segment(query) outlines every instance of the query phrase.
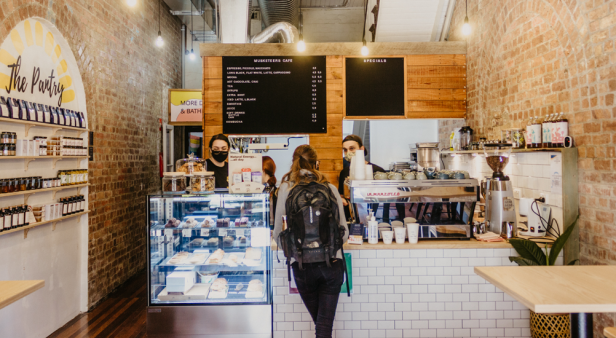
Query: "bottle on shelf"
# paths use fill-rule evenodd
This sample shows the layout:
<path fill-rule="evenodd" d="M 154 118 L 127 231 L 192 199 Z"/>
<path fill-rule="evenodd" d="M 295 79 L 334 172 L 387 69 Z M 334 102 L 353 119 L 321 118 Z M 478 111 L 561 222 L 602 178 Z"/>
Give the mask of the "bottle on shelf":
<path fill-rule="evenodd" d="M 531 133 L 532 144 L 531 148 L 541 148 L 542 142 L 542 131 L 541 124 L 537 116 L 536 116 L 532 118 L 532 123 L 530 127 Z"/>
<path fill-rule="evenodd" d="M 21 227 L 25 225 L 25 211 L 22 205 L 16 207 L 18 215 L 18 226 Z"/>
<path fill-rule="evenodd" d="M 547 115 L 549 116 L 546 116 L 541 124 L 542 132 L 542 144 L 541 148 L 549 148 L 551 147 L 550 136 L 550 128 L 549 130 L 550 121 L 549 121 L 552 115 Z"/>
<path fill-rule="evenodd" d="M 564 117 L 564 113 L 562 111 L 558 117 L 555 121 L 554 126 L 552 132 L 552 136 L 554 147 L 560 148 L 564 147 L 564 140 L 568 135 L 568 120 Z"/>
<path fill-rule="evenodd" d="M 10 230 L 12 227 L 12 214 L 10 208 L 5 208 L 7 209 L 3 209 L 4 215 L 4 231 Z"/>
<path fill-rule="evenodd" d="M 4 224 L 5 216 L 4 209 L 0 209 L 0 232 L 3 232 L 4 230 Z"/>
<path fill-rule="evenodd" d="M 11 229 L 14 229 L 19 227 L 19 214 L 16 208 L 11 208 L 11 214 L 12 218 L 11 225 Z"/>

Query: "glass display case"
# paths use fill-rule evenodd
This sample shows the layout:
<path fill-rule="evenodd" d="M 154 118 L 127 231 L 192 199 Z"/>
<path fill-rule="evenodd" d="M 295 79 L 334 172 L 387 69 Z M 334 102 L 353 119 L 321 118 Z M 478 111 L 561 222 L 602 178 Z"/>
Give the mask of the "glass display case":
<path fill-rule="evenodd" d="M 167 337 L 187 335 L 193 337 L 272 337 L 272 298 L 270 234 L 269 225 L 269 194 L 231 194 L 218 192 L 208 195 L 149 195 L 148 200 L 148 286 L 149 290 L 147 322 L 148 337 Z"/>

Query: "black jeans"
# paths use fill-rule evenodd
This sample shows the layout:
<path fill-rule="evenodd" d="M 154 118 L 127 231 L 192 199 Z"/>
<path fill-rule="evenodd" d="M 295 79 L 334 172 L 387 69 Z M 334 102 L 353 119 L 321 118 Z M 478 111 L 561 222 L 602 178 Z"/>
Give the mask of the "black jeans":
<path fill-rule="evenodd" d="M 297 287 L 302 300 L 311 316 L 316 327 L 316 338 L 331 338 L 332 334 L 333 324 L 339 296 L 344 276 L 344 268 L 342 259 L 332 259 L 331 263 L 331 267 L 327 267 L 325 262 L 319 263 L 303 264 L 304 270 L 300 270 L 297 262 L 292 263 L 293 273 Z"/>

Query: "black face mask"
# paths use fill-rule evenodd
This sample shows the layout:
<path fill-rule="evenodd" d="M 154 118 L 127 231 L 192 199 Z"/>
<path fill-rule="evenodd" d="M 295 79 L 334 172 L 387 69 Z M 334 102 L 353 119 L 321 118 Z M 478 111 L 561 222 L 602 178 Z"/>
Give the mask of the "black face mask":
<path fill-rule="evenodd" d="M 227 159 L 228 155 L 228 151 L 212 151 L 212 158 L 218 162 L 223 162 Z"/>

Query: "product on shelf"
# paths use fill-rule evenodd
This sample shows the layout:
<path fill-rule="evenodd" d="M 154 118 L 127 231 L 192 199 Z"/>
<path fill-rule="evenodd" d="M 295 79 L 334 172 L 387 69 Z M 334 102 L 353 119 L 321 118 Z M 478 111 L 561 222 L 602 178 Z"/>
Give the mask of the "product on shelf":
<path fill-rule="evenodd" d="M 197 239 L 193 239 L 189 244 L 189 246 L 202 246 L 204 241 L 206 241 L 202 238 L 195 238 Z"/>
<path fill-rule="evenodd" d="M 188 263 L 193 265 L 202 264 L 205 260 L 207 256 L 207 254 L 205 253 L 195 253 L 188 259 Z"/>
<path fill-rule="evenodd" d="M 163 192 L 167 193 L 182 192 L 186 192 L 186 184 L 185 173 L 181 172 L 165 172 L 163 178 L 162 182 L 163 188 Z"/>
<path fill-rule="evenodd" d="M 221 218 L 217 219 L 217 227 L 229 227 L 230 223 L 230 218 Z"/>
<path fill-rule="evenodd" d="M 215 180 L 213 172 L 197 172 L 195 171 L 190 179 L 191 183 L 190 184 L 192 193 L 196 193 L 211 192 L 215 190 Z"/>
<path fill-rule="evenodd" d="M 207 243 L 208 246 L 218 246 L 219 242 L 219 239 L 215 237 L 211 238 L 210 238 Z"/>
<path fill-rule="evenodd" d="M 225 291 L 228 285 L 228 281 L 224 278 L 217 278 L 212 284 L 210 289 L 213 291 Z"/>
<path fill-rule="evenodd" d="M 184 224 L 183 228 L 193 228 L 199 225 L 198 221 L 191 217 L 189 217 L 185 222 L 185 226 Z"/>
<path fill-rule="evenodd" d="M 180 224 L 181 222 L 178 220 L 174 218 L 170 218 L 172 219 L 169 219 L 165 226 L 165 228 L 177 228 Z"/>
<path fill-rule="evenodd" d="M 77 196 L 72 196 L 60 199 L 59 201 L 62 205 L 62 217 L 71 215 L 85 211 L 86 207 L 85 196 L 81 195 L 75 195 Z"/>
<path fill-rule="evenodd" d="M 252 248 L 252 247 L 246 249 L 245 259 L 259 261 L 261 260 L 262 252 L 259 248 Z"/>
<path fill-rule="evenodd" d="M 62 186 L 73 185 L 84 184 L 88 182 L 88 169 L 76 169 L 74 170 L 64 170 L 58 171 L 58 177 L 60 180 L 60 185 Z"/>
<path fill-rule="evenodd" d="M 233 245 L 234 239 L 234 238 L 230 236 L 227 236 L 223 238 L 223 244 L 227 246 L 229 246 Z"/>
<path fill-rule="evenodd" d="M 187 260 L 190 254 L 191 253 L 185 252 L 180 252 L 175 255 L 169 260 L 168 264 L 175 265 L 181 264 L 184 263 L 185 260 Z"/>
<path fill-rule="evenodd" d="M 222 249 L 217 249 L 210 257 L 208 260 L 209 264 L 219 264 L 221 263 L 225 253 Z"/>
<path fill-rule="evenodd" d="M 6 99 L 4 97 L 0 96 L 0 117 L 5 118 L 10 118 L 9 112 L 9 108 L 8 108 Z"/>
<path fill-rule="evenodd" d="M 11 207 L 0 209 L 0 232 L 5 231 L 16 229 L 25 226 L 30 225 L 31 222 L 34 222 L 33 217 L 35 215 L 28 215 L 33 211 L 32 207 L 25 205 L 20 205 Z"/>

